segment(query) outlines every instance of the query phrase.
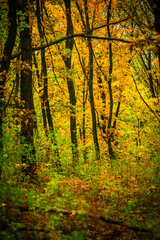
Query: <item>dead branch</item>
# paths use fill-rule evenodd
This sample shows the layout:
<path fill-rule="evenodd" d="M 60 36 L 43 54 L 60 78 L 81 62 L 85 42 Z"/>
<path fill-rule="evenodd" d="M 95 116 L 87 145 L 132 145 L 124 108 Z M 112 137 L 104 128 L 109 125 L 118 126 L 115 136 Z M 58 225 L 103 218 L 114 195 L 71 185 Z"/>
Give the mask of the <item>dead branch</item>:
<path fill-rule="evenodd" d="M 91 213 L 77 211 L 75 210 L 60 209 L 53 207 L 50 208 L 50 209 L 45 212 L 52 213 L 61 213 L 65 215 L 76 215 L 89 217 L 93 219 L 97 219 L 102 221 L 106 223 L 117 225 L 120 225 L 125 227 L 131 230 L 139 232 L 149 232 L 149 233 L 153 232 L 152 230 L 147 228 L 136 226 L 129 225 L 124 223 L 125 222 L 121 220 L 117 220 L 104 217 L 104 216 Z M 34 211 L 28 207 L 20 207 L 18 208 L 22 211 Z M 34 210 L 45 210 L 44 208 L 40 208 L 38 207 Z"/>

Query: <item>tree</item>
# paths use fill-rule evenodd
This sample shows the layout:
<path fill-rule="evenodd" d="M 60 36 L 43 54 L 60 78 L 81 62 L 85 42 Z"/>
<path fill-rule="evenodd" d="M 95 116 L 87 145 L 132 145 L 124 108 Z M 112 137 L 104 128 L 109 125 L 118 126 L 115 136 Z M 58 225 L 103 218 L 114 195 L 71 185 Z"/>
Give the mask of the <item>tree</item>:
<path fill-rule="evenodd" d="M 77 133 L 76 114 L 76 101 L 75 90 L 73 81 L 72 76 L 68 76 L 70 77 L 67 77 L 67 82 L 69 94 L 70 104 L 71 104 L 70 123 L 71 141 L 72 147 L 73 165 L 75 167 L 77 163 L 78 159 L 78 148 Z M 71 1 L 65 0 L 64 1 L 66 10 L 67 28 L 66 32 L 66 36 L 74 34 L 73 33 L 73 25 L 71 17 Z M 73 38 L 71 39 L 67 39 L 66 42 L 66 49 L 70 50 L 66 57 L 64 57 L 65 67 L 66 65 L 66 70 L 71 72 L 71 63 L 73 46 L 74 42 Z"/>
<path fill-rule="evenodd" d="M 16 7 L 17 1 L 12 0 L 8 0 L 8 16 L 9 24 L 8 36 L 5 45 L 2 58 L 0 70 L 0 150 L 2 154 L 3 148 L 3 113 L 5 110 L 5 86 L 8 70 L 9 72 L 9 69 L 13 47 L 14 47 L 17 33 L 16 13 Z M 2 173 L 3 158 L 2 161 L 0 163 L 0 177 Z"/>
<path fill-rule="evenodd" d="M 113 99 L 112 86 L 112 82 L 113 64 L 113 57 L 112 48 L 112 44 L 113 43 L 109 42 L 109 76 L 108 83 L 109 95 L 110 103 L 108 123 L 107 129 L 108 133 L 108 142 L 107 140 L 108 146 L 110 159 L 114 158 L 114 154 L 112 145 L 113 139 L 112 125 L 113 109 Z M 112 38 L 111 37 L 110 27 L 109 25 L 111 14 L 111 8 L 112 0 L 110 0 L 109 3 L 108 7 L 107 20 L 107 27 L 108 37 Z"/>
<path fill-rule="evenodd" d="M 158 36 L 159 36 L 160 30 L 160 18 L 159 14 L 160 8 L 160 2 L 157 0 L 148 0 L 148 2 L 153 12 L 154 16 L 154 26 Z M 157 52 L 159 60 L 159 66 L 160 64 L 160 47 L 158 44 L 157 47 Z M 159 41 L 158 42 L 159 44 Z"/>
<path fill-rule="evenodd" d="M 99 162 L 100 160 L 100 151 L 98 139 L 97 128 L 97 124 L 95 106 L 94 100 L 93 85 L 93 61 L 94 55 L 93 53 L 92 42 L 91 38 L 87 38 L 88 47 L 89 55 L 89 61 L 88 66 L 89 64 L 89 73 L 87 78 L 87 82 L 89 90 L 89 97 L 91 109 L 92 121 L 92 131 L 94 144 L 95 148 L 96 158 Z M 82 16 L 82 11 L 80 6 L 78 2 L 76 0 L 76 3 L 79 13 L 80 14 L 83 26 L 86 31 L 89 32 L 89 36 L 92 36 L 90 29 L 91 31 L 91 29 L 89 21 L 88 5 L 87 0 L 84 1 L 84 5 L 85 19 L 83 15 Z M 84 70 L 83 71 L 84 73 Z"/>
<path fill-rule="evenodd" d="M 29 12 L 32 2 L 33 1 L 29 1 L 29 2 L 26 0 L 22 2 L 20 0 L 18 3 L 18 9 L 23 15 L 23 20 L 19 19 L 20 35 L 21 57 L 22 62 L 21 79 L 21 87 L 20 85 L 21 91 L 22 112 L 21 125 L 21 140 L 22 148 L 23 150 L 21 159 L 22 161 L 22 170 L 25 174 L 27 177 L 28 175 L 32 178 L 34 178 L 36 168 L 35 151 L 33 135 L 34 123 L 34 113 L 33 94 L 33 90 L 32 67 L 32 42 L 30 22 L 30 12 Z"/>
<path fill-rule="evenodd" d="M 43 87 L 42 106 L 42 111 L 44 124 L 45 132 L 46 130 L 46 116 L 47 118 L 52 141 L 54 145 L 54 151 L 56 160 L 56 164 L 59 169 L 60 165 L 60 157 L 56 139 L 55 134 L 51 113 L 49 101 L 48 90 L 48 82 L 47 67 L 45 53 L 45 49 L 42 48 L 41 51 L 41 56 L 42 74 L 42 78 L 44 82 Z M 42 10 L 43 4 L 40 8 L 40 5 L 39 0 L 36 0 L 36 12 L 37 18 L 38 28 L 40 39 L 43 42 L 45 38 L 44 31 L 43 31 L 41 18 L 42 14 Z"/>

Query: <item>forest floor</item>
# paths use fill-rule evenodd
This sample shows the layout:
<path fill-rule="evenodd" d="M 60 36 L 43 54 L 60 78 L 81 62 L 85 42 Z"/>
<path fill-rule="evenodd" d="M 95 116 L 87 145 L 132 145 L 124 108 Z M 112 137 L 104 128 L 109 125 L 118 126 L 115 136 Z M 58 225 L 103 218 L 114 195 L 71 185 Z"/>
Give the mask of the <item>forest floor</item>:
<path fill-rule="evenodd" d="M 160 197 L 158 185 L 148 179 L 143 179 L 142 175 L 136 176 L 127 176 L 116 174 L 112 174 L 102 169 L 97 172 L 97 168 L 93 169 L 91 174 L 89 166 L 83 167 L 83 171 L 78 175 L 52 172 L 45 165 L 39 172 L 39 183 L 31 183 L 28 181 L 23 182 L 17 181 L 17 177 L 13 178 L 5 183 L 1 181 L 1 189 L 0 240 L 19 240 L 23 239 L 28 240 L 48 240 L 52 239 L 73 240 L 96 240 L 113 239 L 117 240 L 138 239 L 151 239 L 156 240 L 160 239 Z"/>

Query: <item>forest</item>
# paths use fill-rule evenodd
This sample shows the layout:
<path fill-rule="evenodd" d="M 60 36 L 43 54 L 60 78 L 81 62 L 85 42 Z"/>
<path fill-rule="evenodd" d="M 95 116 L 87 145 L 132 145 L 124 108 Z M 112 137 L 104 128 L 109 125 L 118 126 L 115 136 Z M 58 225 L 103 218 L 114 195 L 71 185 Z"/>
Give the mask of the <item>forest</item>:
<path fill-rule="evenodd" d="M 0 0 L 0 153 L 0 240 L 48 240 L 52 239 L 67 240 L 109 240 L 147 239 L 160 240 L 160 96 L 160 0 Z"/>

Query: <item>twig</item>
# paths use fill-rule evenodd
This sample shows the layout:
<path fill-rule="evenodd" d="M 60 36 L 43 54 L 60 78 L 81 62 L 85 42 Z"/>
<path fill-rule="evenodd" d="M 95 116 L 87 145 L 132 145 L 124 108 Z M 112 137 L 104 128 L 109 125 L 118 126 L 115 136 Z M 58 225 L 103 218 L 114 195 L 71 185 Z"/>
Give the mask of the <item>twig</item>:
<path fill-rule="evenodd" d="M 144 99 L 139 90 L 136 82 L 133 76 L 132 76 L 136 89 L 140 97 L 145 104 L 148 108 L 154 115 L 157 119 L 160 124 L 160 118 L 159 117 L 154 111 L 148 104 Z"/>

